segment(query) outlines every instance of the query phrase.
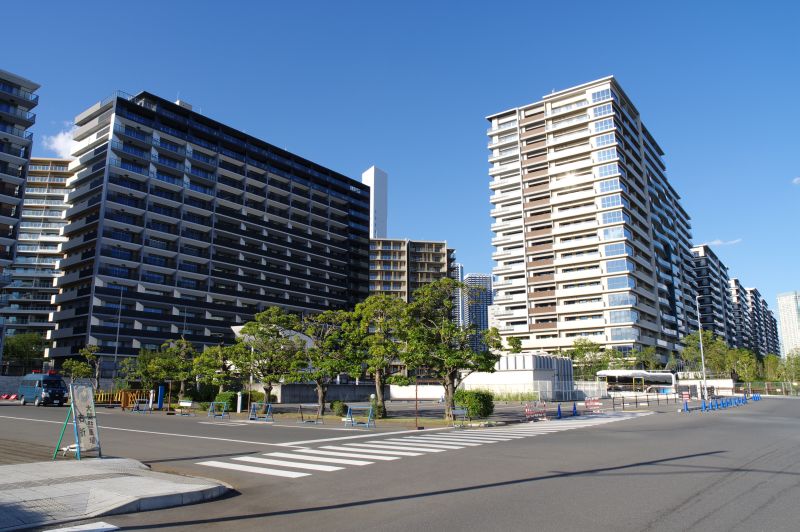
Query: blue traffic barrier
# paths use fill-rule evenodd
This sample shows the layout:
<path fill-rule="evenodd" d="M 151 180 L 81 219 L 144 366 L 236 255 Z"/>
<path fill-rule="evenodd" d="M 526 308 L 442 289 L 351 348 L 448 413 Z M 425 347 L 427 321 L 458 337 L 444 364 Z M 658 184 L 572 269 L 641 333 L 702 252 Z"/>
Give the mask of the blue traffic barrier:
<path fill-rule="evenodd" d="M 704 400 L 702 400 L 701 405 L 701 412 L 706 412 L 706 401 Z"/>
<path fill-rule="evenodd" d="M 715 405 L 717 410 L 721 409 L 719 398 L 715 400 Z"/>
<path fill-rule="evenodd" d="M 683 412 L 689 412 L 690 410 L 689 411 L 688 401 L 684 401 L 683 406 Z"/>
<path fill-rule="evenodd" d="M 577 407 L 575 401 L 573 404 L 572 413 L 573 417 L 578 416 L 578 412 Z"/>
<path fill-rule="evenodd" d="M 561 405 L 559 402 L 557 409 L 557 419 L 562 419 L 562 414 Z"/>

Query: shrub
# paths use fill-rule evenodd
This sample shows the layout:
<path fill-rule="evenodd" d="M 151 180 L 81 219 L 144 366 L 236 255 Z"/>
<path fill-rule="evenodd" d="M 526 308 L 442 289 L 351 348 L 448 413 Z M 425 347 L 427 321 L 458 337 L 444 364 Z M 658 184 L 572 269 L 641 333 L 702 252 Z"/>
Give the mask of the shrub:
<path fill-rule="evenodd" d="M 455 392 L 454 400 L 456 405 L 466 409 L 469 418 L 484 418 L 489 416 L 493 413 L 494 407 L 494 398 L 491 392 L 476 390 L 462 390 L 460 389 Z"/>
<path fill-rule="evenodd" d="M 386 413 L 384 407 L 378 404 L 377 399 L 372 399 L 370 403 L 373 410 L 373 414 L 374 418 L 382 418 L 386 417 Z"/>
<path fill-rule="evenodd" d="M 256 391 L 251 391 L 249 392 L 250 396 L 250 402 L 252 403 L 259 402 L 263 402 L 265 396 L 264 392 Z M 243 397 L 247 396 L 247 391 L 242 391 Z"/>
<path fill-rule="evenodd" d="M 214 400 L 216 402 L 221 402 L 227 404 L 226 411 L 235 411 L 237 402 L 237 392 L 224 392 L 217 394 Z"/>
<path fill-rule="evenodd" d="M 208 402 L 199 402 L 198 405 L 199 409 L 203 411 L 207 411 L 209 409 L 210 405 L 210 403 Z"/>
<path fill-rule="evenodd" d="M 346 415 L 348 410 L 348 406 L 342 401 L 338 400 L 335 400 L 330 403 L 330 408 L 334 415 L 342 417 Z"/>

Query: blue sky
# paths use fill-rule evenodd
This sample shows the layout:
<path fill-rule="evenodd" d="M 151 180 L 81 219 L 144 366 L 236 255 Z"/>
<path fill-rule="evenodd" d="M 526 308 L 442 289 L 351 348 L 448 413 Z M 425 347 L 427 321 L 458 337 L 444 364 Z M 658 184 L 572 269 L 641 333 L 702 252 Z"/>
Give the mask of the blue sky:
<path fill-rule="evenodd" d="M 1 67 L 42 83 L 34 154 L 49 155 L 42 137 L 57 135 L 77 113 L 117 89 L 133 92 L 147 90 L 173 100 L 179 96 L 209 116 L 356 178 L 373 163 L 390 172 L 390 236 L 448 240 L 468 272 L 491 271 L 491 257 L 485 115 L 537 100 L 546 93 L 610 74 L 617 76 L 665 152 L 670 178 L 692 218 L 694 242 L 720 242 L 715 251 L 746 286 L 758 286 L 773 309 L 777 292 L 800 289 L 800 222 L 800 127 L 800 46 L 795 29 L 800 12 L 797 2 L 572 2 L 568 7 L 556 2 L 187 2 L 28 2 L 4 5 L 4 20 L 26 22 L 6 25 Z M 31 19 L 31 10 L 47 15 Z"/>

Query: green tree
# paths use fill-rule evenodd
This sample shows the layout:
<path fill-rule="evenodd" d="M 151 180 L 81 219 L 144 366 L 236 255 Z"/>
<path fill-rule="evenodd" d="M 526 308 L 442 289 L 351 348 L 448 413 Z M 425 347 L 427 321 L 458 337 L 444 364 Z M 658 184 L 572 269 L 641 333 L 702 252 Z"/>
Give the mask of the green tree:
<path fill-rule="evenodd" d="M 374 376 L 376 401 L 379 415 L 385 416 L 383 389 L 392 364 L 398 360 L 406 345 L 405 330 L 403 325 L 408 305 L 401 299 L 386 295 L 376 294 L 368 297 L 356 306 L 351 318 L 343 323 L 343 330 L 345 334 L 346 349 L 350 350 L 351 359 L 354 363 L 360 358 L 367 372 Z"/>
<path fill-rule="evenodd" d="M 659 368 L 661 364 L 660 356 L 658 355 L 655 347 L 651 346 L 635 351 L 635 366 L 647 370 L 653 370 Z"/>
<path fill-rule="evenodd" d="M 470 342 L 471 335 L 476 334 L 475 330 L 460 326 L 453 321 L 454 300 L 453 295 L 455 291 L 465 289 L 465 285 L 450 278 L 444 278 L 423 286 L 415 291 L 413 302 L 409 304 L 406 322 L 409 349 L 402 355 L 408 367 L 421 369 L 434 378 L 443 386 L 445 393 L 445 411 L 448 419 L 452 419 L 452 411 L 454 407 L 454 393 L 466 376 L 475 371 L 493 372 L 500 355 L 491 351 L 503 348 L 497 330 L 493 328 L 480 334 L 487 350 L 476 351 L 472 349 Z"/>
<path fill-rule="evenodd" d="M 597 371 L 608 369 L 611 357 L 609 353 L 604 352 L 599 344 L 586 338 L 576 338 L 573 343 L 573 347 L 568 352 L 569 357 L 573 360 L 573 366 L 581 380 L 595 380 Z"/>
<path fill-rule="evenodd" d="M 714 373 L 723 374 L 729 374 L 732 368 L 731 351 L 723 339 L 713 334 L 711 331 L 702 330 L 703 350 L 707 369 Z M 688 368 L 696 371 L 701 368 L 700 336 L 699 331 L 695 331 L 683 337 L 682 341 L 684 348 L 681 353 L 681 357 Z"/>
<path fill-rule="evenodd" d="M 241 331 L 241 349 L 233 351 L 235 364 L 241 371 L 262 383 L 267 401 L 271 393 L 274 385 L 295 373 L 299 354 L 304 346 L 304 342 L 297 334 L 302 326 L 300 318 L 296 315 L 285 311 L 279 307 L 269 307 L 264 311 L 255 315 L 253 320 L 245 324 Z"/>
<path fill-rule="evenodd" d="M 93 385 L 96 390 L 99 389 L 101 370 L 101 362 L 100 357 L 96 354 L 100 347 L 91 344 L 86 346 L 79 351 L 79 356 L 83 358 L 91 369 L 92 375 L 91 375 L 94 381 Z"/>
<path fill-rule="evenodd" d="M 782 368 L 781 367 L 783 363 L 782 359 L 778 356 L 774 354 L 769 354 L 764 357 L 762 366 L 763 370 L 763 379 L 766 381 L 777 381 L 781 379 Z"/>
<path fill-rule="evenodd" d="M 522 339 L 518 337 L 508 337 L 506 341 L 508 351 L 513 354 L 517 354 L 522 352 Z"/>
<path fill-rule="evenodd" d="M 733 364 L 733 371 L 745 382 L 751 382 L 757 379 L 758 373 L 758 369 L 757 360 L 754 354 L 748 350 L 741 349 L 743 350 L 736 350 L 738 355 Z"/>
<path fill-rule="evenodd" d="M 88 378 L 93 376 L 93 371 L 91 366 L 87 362 L 76 359 L 66 359 L 61 366 L 61 373 L 69 377 L 71 384 L 76 379 Z"/>
<path fill-rule="evenodd" d="M 360 357 L 354 356 L 347 335 L 343 330 L 343 326 L 352 319 L 349 312 L 342 310 L 329 310 L 318 314 L 306 316 L 303 322 L 304 333 L 310 338 L 310 344 L 302 355 L 305 360 L 304 367 L 297 367 L 295 377 L 306 379 L 315 383 L 317 392 L 319 412 L 324 415 L 325 409 L 325 402 L 328 386 L 337 376 L 343 373 L 356 374 L 360 373 L 361 369 Z"/>
<path fill-rule="evenodd" d="M 179 396 L 180 399 L 184 398 L 186 391 L 186 381 L 193 377 L 193 359 L 198 355 L 195 346 L 183 338 L 174 340 L 170 340 L 162 344 L 160 352 L 162 359 L 161 365 L 167 380 L 176 380 L 180 381 Z"/>
<path fill-rule="evenodd" d="M 129 357 L 122 360 L 119 365 L 118 375 L 118 379 L 124 381 L 126 387 L 131 387 L 131 382 L 139 382 L 143 390 L 151 390 L 158 381 L 158 369 L 154 361 L 159 357 L 158 352 L 142 348 L 137 357 Z"/>
<path fill-rule="evenodd" d="M 233 361 L 237 356 L 236 350 L 230 346 L 218 346 L 213 346 L 207 347 L 195 357 L 192 362 L 193 369 L 192 372 L 199 382 L 214 386 L 218 386 L 218 393 L 223 393 L 226 387 L 230 385 L 234 378 L 232 373 Z"/>
<path fill-rule="evenodd" d="M 45 343 L 41 334 L 37 333 L 24 333 L 7 336 L 5 338 L 3 348 L 3 360 L 9 362 L 22 366 L 24 372 L 28 372 L 33 369 L 41 368 L 44 354 Z"/>

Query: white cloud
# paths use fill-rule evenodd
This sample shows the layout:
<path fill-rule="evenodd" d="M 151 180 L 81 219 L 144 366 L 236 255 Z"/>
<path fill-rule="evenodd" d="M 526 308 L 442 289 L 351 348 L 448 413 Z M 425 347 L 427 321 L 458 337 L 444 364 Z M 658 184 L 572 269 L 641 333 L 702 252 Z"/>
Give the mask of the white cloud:
<path fill-rule="evenodd" d="M 717 246 L 735 245 L 742 242 L 742 238 L 738 238 L 732 240 L 726 241 L 718 239 L 708 242 L 702 245 Z"/>
<path fill-rule="evenodd" d="M 796 185 L 800 185 L 800 177 L 796 177 L 792 180 L 792 184 Z"/>
<path fill-rule="evenodd" d="M 52 136 L 44 135 L 42 139 L 45 148 L 55 153 L 58 157 L 72 159 L 71 154 L 74 145 L 73 136 L 76 129 L 76 126 L 72 126 L 67 129 L 63 130 Z"/>

